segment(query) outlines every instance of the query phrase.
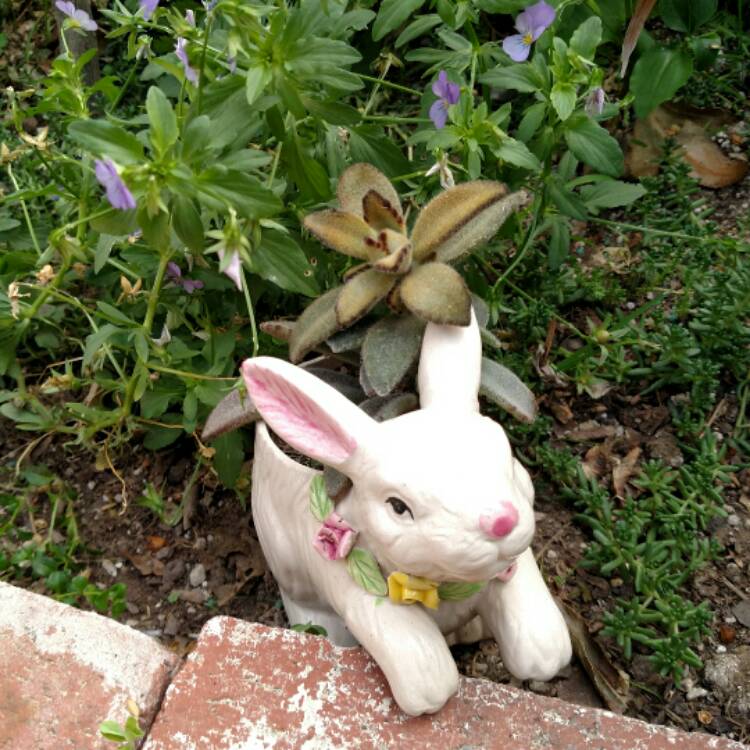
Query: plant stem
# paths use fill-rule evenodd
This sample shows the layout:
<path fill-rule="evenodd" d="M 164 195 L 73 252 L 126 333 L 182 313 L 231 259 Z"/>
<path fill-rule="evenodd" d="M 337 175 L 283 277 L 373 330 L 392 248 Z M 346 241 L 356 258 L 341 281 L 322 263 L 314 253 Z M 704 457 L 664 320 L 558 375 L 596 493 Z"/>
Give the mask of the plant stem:
<path fill-rule="evenodd" d="M 248 287 L 247 280 L 245 275 L 244 268 L 240 265 L 240 271 L 243 291 L 250 320 L 252 335 L 253 346 L 252 355 L 253 357 L 257 356 L 259 349 L 259 344 L 256 324 L 253 306 Z"/>
<path fill-rule="evenodd" d="M 640 225 L 636 225 L 617 221 L 612 221 L 591 216 L 586 221 L 620 229 L 635 231 L 657 235 L 693 241 L 700 241 L 700 238 L 695 236 L 673 231 L 661 230 Z M 713 239 L 733 242 L 732 238 L 722 238 L 716 237 Z"/>
<path fill-rule="evenodd" d="M 204 72 L 208 41 L 213 21 L 213 14 L 209 13 L 204 32 L 203 42 L 201 54 L 199 74 L 199 81 L 197 97 L 197 112 L 200 114 L 202 106 L 202 97 L 204 81 Z"/>
<path fill-rule="evenodd" d="M 407 87 L 387 81 L 387 80 L 378 78 L 364 74 L 358 73 L 359 77 L 366 81 L 371 82 L 406 93 L 417 96 L 422 96 L 422 92 L 412 88 Z"/>
<path fill-rule="evenodd" d="M 29 233 L 36 251 L 37 255 L 41 255 L 42 253 L 35 233 L 25 201 L 21 198 L 20 202 Z M 16 191 L 21 192 L 17 182 L 10 163 L 7 163 L 7 172 Z"/>
<path fill-rule="evenodd" d="M 138 65 L 138 60 L 137 57 L 133 65 L 132 65 L 127 77 L 112 104 L 108 109 L 106 113 L 108 116 L 114 112 L 121 101 L 134 78 Z"/>
<path fill-rule="evenodd" d="M 181 377 L 214 382 L 236 382 L 237 378 L 233 377 L 212 376 L 199 374 L 162 366 L 151 363 L 148 364 L 148 369 L 169 374 L 173 374 Z"/>
<path fill-rule="evenodd" d="M 402 123 L 406 124 L 421 123 L 425 123 L 430 122 L 429 118 L 415 117 L 405 117 L 382 115 L 363 115 L 362 120 L 374 122 L 391 123 Z"/>

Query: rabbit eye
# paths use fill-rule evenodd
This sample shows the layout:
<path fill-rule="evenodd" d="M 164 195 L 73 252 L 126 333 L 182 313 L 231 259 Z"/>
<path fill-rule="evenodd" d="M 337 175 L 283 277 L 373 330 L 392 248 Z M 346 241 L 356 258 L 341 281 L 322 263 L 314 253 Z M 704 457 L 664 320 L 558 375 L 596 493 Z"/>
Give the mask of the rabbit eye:
<path fill-rule="evenodd" d="M 389 497 L 386 502 L 391 505 L 392 508 L 397 515 L 402 515 L 407 512 L 413 519 L 414 517 L 412 512 L 408 505 L 400 499 L 396 497 Z"/>

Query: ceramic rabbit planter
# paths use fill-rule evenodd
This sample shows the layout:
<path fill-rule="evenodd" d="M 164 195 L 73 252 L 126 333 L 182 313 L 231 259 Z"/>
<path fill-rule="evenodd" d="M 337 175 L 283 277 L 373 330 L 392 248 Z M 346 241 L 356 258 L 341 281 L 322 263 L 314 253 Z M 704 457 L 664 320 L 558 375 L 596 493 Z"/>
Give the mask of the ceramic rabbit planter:
<path fill-rule="evenodd" d="M 428 323 L 423 340 L 418 376 L 421 409 L 380 423 L 314 375 L 282 360 L 265 357 L 245 360 L 241 370 L 250 395 L 263 420 L 256 429 L 252 493 L 253 518 L 267 561 L 279 585 L 290 622 L 321 624 L 337 645 L 363 644 L 383 670 L 399 706 L 410 715 L 437 712 L 457 690 L 459 676 L 446 640 L 466 642 L 494 636 L 507 668 L 519 678 L 550 679 L 571 659 L 571 645 L 565 622 L 542 578 L 529 545 L 534 534 L 533 487 L 528 473 L 513 456 L 503 428 L 478 412 L 481 349 L 479 329 L 474 314 L 465 328 Z M 310 511 L 310 487 L 318 472 L 291 459 L 270 439 L 269 428 L 297 451 L 345 473 L 354 483 L 323 524 Z M 374 596 L 356 583 L 342 557 L 350 550 L 356 532 L 356 547 L 372 553 L 389 585 L 389 596 Z M 464 594 L 438 602 L 440 593 L 459 583 L 479 585 L 461 588 Z"/>

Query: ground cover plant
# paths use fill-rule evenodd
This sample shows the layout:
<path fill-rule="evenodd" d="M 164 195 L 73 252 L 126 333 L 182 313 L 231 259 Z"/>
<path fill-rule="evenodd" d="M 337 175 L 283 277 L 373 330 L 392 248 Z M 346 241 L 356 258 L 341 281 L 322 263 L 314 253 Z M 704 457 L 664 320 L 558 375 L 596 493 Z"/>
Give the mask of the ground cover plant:
<path fill-rule="evenodd" d="M 658 171 L 638 180 L 629 173 L 632 129 L 664 105 L 720 109 L 732 118 L 716 139 L 740 165 L 747 142 L 748 12 L 742 2 L 441 0 L 162 3 L 130 0 L 111 4 L 57 3 L 54 24 L 42 3 L 4 12 L 0 51 L 6 69 L 0 130 L 0 482 L 0 576 L 112 614 L 166 637 L 184 638 L 217 609 L 281 624 L 277 594 L 264 572 L 248 512 L 250 430 L 230 430 L 210 442 L 200 438 L 207 415 L 225 398 L 238 399 L 237 364 L 258 352 L 301 359 L 324 353 L 381 413 L 413 407 L 410 377 L 423 319 L 461 320 L 471 295 L 484 327 L 486 409 L 502 421 L 539 486 L 539 557 L 562 602 L 585 621 L 577 653 L 607 705 L 652 719 L 744 738 L 749 714 L 705 676 L 723 649 L 741 656 L 750 643 L 748 437 L 750 326 L 747 181 L 712 193 L 703 189 L 684 160 L 679 131 L 657 142 Z M 455 256 L 419 257 L 415 219 L 430 205 L 460 211 L 470 183 L 505 186 L 492 205 L 506 207 Z M 355 162 L 377 169 L 369 228 L 329 224 L 340 176 Z M 491 649 L 461 652 L 466 672 L 505 678 Z M 377 254 L 351 249 L 372 228 Z M 337 306 L 342 282 L 350 301 L 346 315 Z"/>

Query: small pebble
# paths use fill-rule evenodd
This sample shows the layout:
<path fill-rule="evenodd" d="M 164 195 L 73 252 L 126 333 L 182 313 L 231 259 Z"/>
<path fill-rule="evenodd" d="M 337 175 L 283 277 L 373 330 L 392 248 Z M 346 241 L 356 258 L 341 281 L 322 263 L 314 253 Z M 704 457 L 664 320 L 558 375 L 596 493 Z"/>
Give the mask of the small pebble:
<path fill-rule="evenodd" d="M 726 646 L 722 645 L 718 645 L 716 648 L 716 652 L 720 654 L 726 653 L 727 649 Z"/>
<path fill-rule="evenodd" d="M 719 627 L 719 637 L 720 641 L 724 644 L 728 644 L 732 643 L 735 639 L 736 635 L 736 631 L 733 627 L 729 625 L 724 624 Z"/>
<path fill-rule="evenodd" d="M 115 565 L 111 561 L 107 559 L 103 559 L 101 562 L 104 569 L 111 577 L 117 577 L 117 570 Z"/>
<path fill-rule="evenodd" d="M 727 517 L 727 521 L 728 525 L 735 527 L 739 526 L 741 522 L 740 518 L 736 513 L 732 513 Z"/>
<path fill-rule="evenodd" d="M 546 556 L 550 559 L 555 559 L 558 557 L 558 553 L 555 550 L 551 549 L 547 551 Z"/>
<path fill-rule="evenodd" d="M 92 491 L 95 487 L 95 483 L 96 484 L 94 480 L 90 480 L 87 484 L 87 488 Z"/>
<path fill-rule="evenodd" d="M 711 713 L 705 710 L 701 710 L 697 712 L 697 717 L 700 722 L 705 725 L 709 725 L 713 721 L 713 717 Z"/>
<path fill-rule="evenodd" d="M 199 587 L 206 581 L 206 571 L 204 565 L 197 563 L 191 570 L 189 576 L 189 582 L 192 587 Z"/>

